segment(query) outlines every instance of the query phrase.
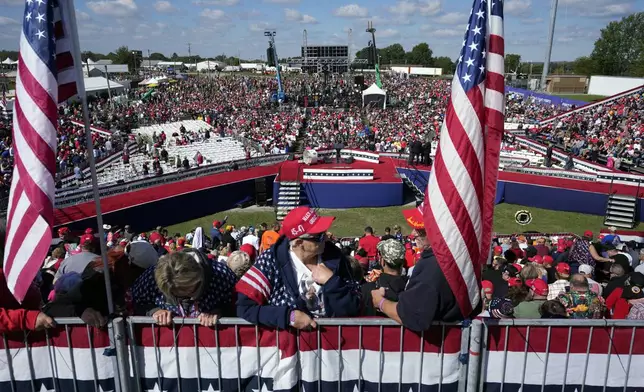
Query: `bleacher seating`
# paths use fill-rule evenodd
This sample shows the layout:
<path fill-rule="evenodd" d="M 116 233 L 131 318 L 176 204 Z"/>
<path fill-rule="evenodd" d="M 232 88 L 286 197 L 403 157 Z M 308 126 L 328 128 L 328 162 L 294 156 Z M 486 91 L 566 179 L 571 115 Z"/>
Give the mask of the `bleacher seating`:
<path fill-rule="evenodd" d="M 196 156 L 200 152 L 203 158 L 202 166 L 224 162 L 229 162 L 245 158 L 245 151 L 242 143 L 230 137 L 218 137 L 213 133 L 209 139 L 205 140 L 200 136 L 206 129 L 213 129 L 210 125 L 203 121 L 197 120 L 186 120 L 186 121 L 155 125 L 142 128 L 134 131 L 134 133 L 148 136 L 150 141 L 154 134 L 159 135 L 162 131 L 168 136 L 164 147 L 168 153 L 168 161 L 159 160 L 164 174 L 176 172 L 183 169 L 177 162 L 187 158 L 191 168 L 197 167 Z M 104 185 L 144 178 L 143 165 L 147 161 L 149 168 L 149 176 L 155 176 L 152 166 L 154 158 L 146 153 L 138 151 L 135 145 L 130 153 L 129 164 L 125 165 L 120 157 L 98 168 L 97 175 L 99 185 Z M 171 134 L 178 133 L 183 124 L 188 134 L 194 133 L 198 135 L 193 143 L 185 145 L 177 145 Z M 72 178 L 63 184 L 64 188 L 76 186 L 76 181 Z M 83 185 L 89 185 L 89 177 L 83 181 Z"/>

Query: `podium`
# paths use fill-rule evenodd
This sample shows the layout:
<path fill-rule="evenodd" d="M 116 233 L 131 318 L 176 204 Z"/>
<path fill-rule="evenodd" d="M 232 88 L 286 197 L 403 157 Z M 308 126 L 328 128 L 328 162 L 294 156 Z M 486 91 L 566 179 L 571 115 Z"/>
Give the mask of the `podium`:
<path fill-rule="evenodd" d="M 313 150 L 305 150 L 303 153 L 303 162 L 307 165 L 313 165 L 317 164 L 318 160 L 318 156 L 317 151 Z"/>

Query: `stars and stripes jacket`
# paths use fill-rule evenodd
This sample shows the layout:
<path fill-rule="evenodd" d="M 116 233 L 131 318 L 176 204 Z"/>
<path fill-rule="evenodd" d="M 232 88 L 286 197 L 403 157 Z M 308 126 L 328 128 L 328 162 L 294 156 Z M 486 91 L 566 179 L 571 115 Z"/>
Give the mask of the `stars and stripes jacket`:
<path fill-rule="evenodd" d="M 235 287 L 238 294 L 237 303 L 237 316 L 255 324 L 286 329 L 289 325 L 290 311 L 299 310 L 309 314 L 305 301 L 300 298 L 297 279 L 291 260 L 289 242 L 283 235 L 274 245 L 260 255 L 254 265 L 240 280 Z M 361 308 L 361 293 L 359 283 L 353 279 L 348 259 L 341 252 L 338 248 L 328 241 L 322 256 L 322 261 L 334 274 L 322 287 L 326 317 L 350 317 L 359 315 Z"/>

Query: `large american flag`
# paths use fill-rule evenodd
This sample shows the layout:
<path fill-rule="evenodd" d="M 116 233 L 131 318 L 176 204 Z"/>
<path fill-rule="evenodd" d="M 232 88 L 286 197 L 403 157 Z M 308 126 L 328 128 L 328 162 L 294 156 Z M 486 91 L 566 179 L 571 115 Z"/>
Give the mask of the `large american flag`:
<path fill-rule="evenodd" d="M 420 207 L 431 246 L 464 315 L 468 316 L 479 303 L 480 266 L 489 254 L 498 168 L 499 154 L 504 122 L 504 62 L 503 7 L 502 0 L 474 0 L 453 81 L 451 97 L 441 131 L 439 145 L 424 201 Z"/>
<path fill-rule="evenodd" d="M 16 94 L 13 113 L 14 168 L 8 207 L 7 234 L 4 258 L 4 269 L 9 288 L 17 299 L 21 301 L 43 262 L 52 240 L 53 209 L 55 193 L 54 179 L 56 168 L 56 153 L 57 105 L 76 94 L 76 74 L 72 44 L 72 26 L 70 22 L 71 0 L 26 0 L 22 29 L 19 46 L 19 55 L 16 82 Z"/>

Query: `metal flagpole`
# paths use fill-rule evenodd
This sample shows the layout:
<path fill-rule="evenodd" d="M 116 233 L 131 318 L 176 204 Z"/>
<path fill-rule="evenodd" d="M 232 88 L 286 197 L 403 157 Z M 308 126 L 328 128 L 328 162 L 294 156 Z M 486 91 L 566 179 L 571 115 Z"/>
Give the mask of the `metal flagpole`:
<path fill-rule="evenodd" d="M 73 0 L 59 3 L 62 13 L 64 13 L 68 22 L 65 27 L 69 27 L 69 31 L 64 31 L 65 34 L 70 34 L 72 41 L 72 52 L 74 59 L 74 66 L 77 76 L 77 85 L 78 95 L 82 103 L 83 115 L 83 121 L 85 129 L 87 154 L 90 164 L 93 196 L 95 204 L 100 246 L 109 316 L 112 317 L 115 313 L 109 268 L 107 258 L 107 249 L 100 200 L 100 195 L 97 178 L 95 158 L 93 154 L 93 145 L 92 136 L 89 119 L 89 113 L 82 69 L 82 60 L 80 54 L 80 46 Z M 108 332 L 110 343 L 110 348 L 115 350 L 117 346 L 117 339 L 121 340 L 125 337 L 115 335 L 115 328 L 113 320 L 107 320 Z M 117 374 L 117 379 L 124 383 L 123 378 L 126 376 L 118 365 L 123 365 L 123 359 L 119 359 L 114 356 L 115 370 Z M 125 385 L 121 386 L 119 382 L 115 382 L 115 388 L 117 392 L 121 391 L 122 387 L 128 388 Z"/>
<path fill-rule="evenodd" d="M 110 276 L 107 261 L 107 249 L 101 208 L 96 169 L 96 164 L 93 152 L 93 148 L 92 135 L 90 127 L 87 100 L 82 72 L 79 66 L 80 62 L 79 39 L 77 29 L 75 13 L 73 6 L 73 2 L 69 0 L 68 7 L 64 7 L 64 12 L 66 12 L 71 27 L 69 33 L 72 39 L 73 47 L 72 51 L 74 56 L 75 63 L 74 63 L 77 74 L 77 79 L 78 95 L 81 101 L 83 110 L 83 121 L 85 129 L 87 154 L 90 163 L 93 197 L 95 202 L 96 214 L 99 235 L 101 255 L 104 268 L 104 275 L 107 293 L 108 309 L 111 315 L 114 313 L 114 307 L 110 281 Z"/>
<path fill-rule="evenodd" d="M 546 81 L 549 71 L 553 42 L 555 30 L 556 17 L 558 5 L 558 0 L 552 0 L 552 4 L 550 26 L 549 34 L 548 39 L 548 44 L 541 80 L 540 90 L 545 91 L 546 87 Z"/>

